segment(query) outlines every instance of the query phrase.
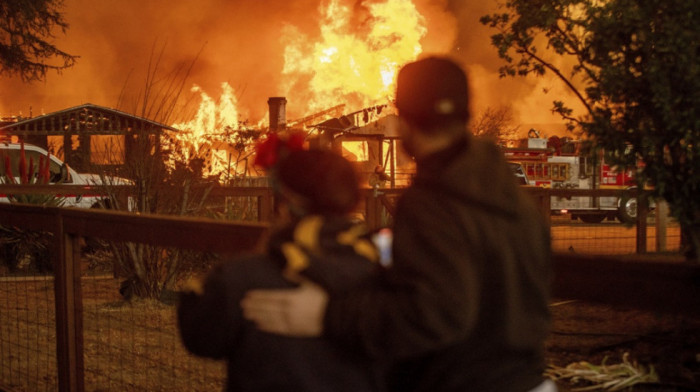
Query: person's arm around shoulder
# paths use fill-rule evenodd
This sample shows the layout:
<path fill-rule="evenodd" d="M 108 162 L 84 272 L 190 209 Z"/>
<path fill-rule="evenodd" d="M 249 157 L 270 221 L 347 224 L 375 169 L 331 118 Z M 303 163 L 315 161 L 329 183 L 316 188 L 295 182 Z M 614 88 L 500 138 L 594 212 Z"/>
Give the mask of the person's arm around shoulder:
<path fill-rule="evenodd" d="M 257 328 L 265 332 L 297 337 L 318 337 L 323 335 L 324 322 L 323 321 L 329 298 L 328 293 L 320 286 L 307 279 L 296 277 L 291 278 L 300 282 L 296 289 L 278 289 L 252 290 L 246 293 L 241 303 L 244 317 L 256 324 Z"/>
<path fill-rule="evenodd" d="M 345 344 L 362 346 L 369 353 L 379 355 L 402 356 L 431 349 L 465 337 L 473 326 L 477 312 L 478 294 L 480 283 L 467 254 L 462 250 L 469 247 L 450 222 L 454 219 L 448 210 L 438 203 L 429 203 L 431 199 L 419 194 L 397 219 L 402 219 L 396 230 L 394 263 L 386 272 L 384 277 L 350 292 L 331 297 L 318 286 L 308 286 L 293 290 L 257 290 L 248 292 L 242 304 L 245 316 L 267 332 L 296 336 L 318 336 L 324 334 Z M 410 208 L 413 204 L 423 205 L 418 209 Z"/>

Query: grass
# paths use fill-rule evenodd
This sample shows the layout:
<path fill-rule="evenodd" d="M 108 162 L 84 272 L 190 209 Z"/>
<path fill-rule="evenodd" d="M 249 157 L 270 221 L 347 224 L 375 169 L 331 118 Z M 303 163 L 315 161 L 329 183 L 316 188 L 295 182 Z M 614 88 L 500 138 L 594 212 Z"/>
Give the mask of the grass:
<path fill-rule="evenodd" d="M 654 383 L 658 383 L 659 379 L 653 366 L 647 368 L 629 360 L 629 353 L 624 353 L 622 359 L 622 363 L 612 364 L 607 364 L 608 358 L 604 359 L 601 365 L 595 365 L 585 361 L 575 362 L 563 367 L 551 365 L 544 374 L 555 381 L 566 380 L 575 385 L 583 383 L 585 386 L 573 388 L 572 391 L 591 391 L 595 390 L 618 391 L 631 387 L 637 384 L 643 383 L 647 384 Z"/>

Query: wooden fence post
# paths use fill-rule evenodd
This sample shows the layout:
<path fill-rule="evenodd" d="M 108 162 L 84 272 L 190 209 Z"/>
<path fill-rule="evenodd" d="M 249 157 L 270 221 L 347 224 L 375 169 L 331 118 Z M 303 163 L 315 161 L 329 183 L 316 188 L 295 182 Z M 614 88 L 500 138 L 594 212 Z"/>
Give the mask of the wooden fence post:
<path fill-rule="evenodd" d="M 667 247 L 667 234 L 668 212 L 668 206 L 665 200 L 657 200 L 656 203 L 655 219 L 656 231 L 656 252 L 665 252 Z"/>
<path fill-rule="evenodd" d="M 551 201 L 552 193 L 550 188 L 545 188 L 532 186 L 524 187 L 525 192 L 528 196 L 532 197 L 532 201 L 541 212 L 547 226 L 548 228 L 551 224 Z"/>
<path fill-rule="evenodd" d="M 273 216 L 275 208 L 275 199 L 271 188 L 266 188 L 260 196 L 257 197 L 258 207 L 258 222 L 270 222 L 273 220 Z"/>
<path fill-rule="evenodd" d="M 370 231 L 378 228 L 380 224 L 380 215 L 379 210 L 380 204 L 377 197 L 374 194 L 374 190 L 370 190 L 365 192 L 366 198 L 365 196 L 366 205 L 365 203 L 366 223 Z"/>
<path fill-rule="evenodd" d="M 647 228 L 648 206 L 649 208 L 648 199 L 642 190 L 639 190 L 636 195 L 637 199 L 637 217 L 636 228 L 637 226 L 636 235 L 636 254 L 645 254 L 647 251 Z"/>
<path fill-rule="evenodd" d="M 551 216 L 552 215 L 551 210 L 551 188 L 545 188 L 541 194 L 540 204 L 547 227 L 550 227 L 552 219 Z"/>
<path fill-rule="evenodd" d="M 57 212 L 55 216 L 54 239 L 55 246 L 53 254 L 55 274 L 54 287 L 55 291 L 56 331 L 57 357 L 59 392 L 84 392 L 84 369 L 83 344 L 80 248 L 79 237 L 65 233 L 63 225 L 61 213 Z"/>

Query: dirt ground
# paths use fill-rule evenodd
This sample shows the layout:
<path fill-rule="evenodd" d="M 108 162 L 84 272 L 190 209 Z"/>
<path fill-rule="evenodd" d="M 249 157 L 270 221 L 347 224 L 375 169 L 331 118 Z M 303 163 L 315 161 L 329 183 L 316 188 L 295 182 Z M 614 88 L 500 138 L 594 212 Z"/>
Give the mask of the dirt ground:
<path fill-rule="evenodd" d="M 654 369 L 660 380 L 654 384 L 639 384 L 621 391 L 660 392 L 700 392 L 700 311 L 693 314 L 664 314 L 556 298 L 551 305 L 553 320 L 552 331 L 546 345 L 546 361 L 557 370 L 582 361 L 595 365 L 605 362 L 610 368 L 621 363 L 626 353 L 628 362 L 638 364 L 637 368 Z M 94 385 L 93 378 L 106 387 L 102 390 L 154 390 L 147 382 L 153 381 L 174 391 L 212 390 L 211 384 L 220 384 L 223 373 L 220 365 L 205 363 L 200 364 L 180 347 L 175 329 L 173 308 L 159 303 L 123 303 L 118 293 L 119 279 L 85 279 L 83 285 L 86 368 L 87 385 Z M 14 348 L 34 347 L 31 351 L 12 354 L 21 357 L 42 351 L 42 358 L 26 361 L 38 370 L 26 370 L 26 374 L 43 374 L 55 356 L 52 352 L 54 333 L 51 280 L 32 281 L 4 281 L 0 283 L 0 346 L 11 341 Z M 595 385 L 582 381 L 573 382 L 569 379 L 558 379 L 557 384 L 561 392 L 570 392 Z M 16 372 L 24 367 L 23 362 L 0 371 Z M 38 377 L 43 385 L 54 385 L 55 380 Z M 48 345 L 46 349 L 39 349 L 36 336 L 47 336 L 38 340 Z M 14 345 L 25 338 L 32 345 Z M 48 370 L 51 379 L 56 371 Z M 0 354 L 9 353 L 5 348 Z M 41 390 L 31 387 L 25 390 Z"/>
<path fill-rule="evenodd" d="M 551 365 L 563 367 L 576 362 L 584 361 L 594 365 L 605 363 L 610 366 L 622 363 L 626 352 L 628 362 L 635 363 L 648 371 L 652 366 L 659 378 L 659 382 L 654 384 L 640 383 L 623 391 L 700 391 L 700 312 L 693 314 L 664 314 L 576 301 L 559 300 L 552 303 L 553 326 L 546 348 L 547 361 Z M 584 381 L 573 382 L 569 379 L 561 379 L 556 382 L 561 392 L 573 391 L 577 388 L 595 385 Z"/>

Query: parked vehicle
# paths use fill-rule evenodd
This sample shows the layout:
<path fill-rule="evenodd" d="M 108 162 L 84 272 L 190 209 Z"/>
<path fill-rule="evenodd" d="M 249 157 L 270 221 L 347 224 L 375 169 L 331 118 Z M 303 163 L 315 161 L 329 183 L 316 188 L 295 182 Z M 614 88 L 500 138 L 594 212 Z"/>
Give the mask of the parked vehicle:
<path fill-rule="evenodd" d="M 6 182 L 7 174 L 6 166 L 9 162 L 9 169 L 16 183 L 20 183 L 20 164 L 23 147 L 26 166 L 29 161 L 33 162 L 35 167 L 39 167 L 39 162 L 45 162 L 48 158 L 48 184 L 82 185 L 97 186 L 103 185 L 103 180 L 99 175 L 93 174 L 78 173 L 57 157 L 49 153 L 44 149 L 36 145 L 17 143 L 1 142 L 0 147 L 0 179 Z M 109 198 L 101 192 L 91 193 L 92 194 L 74 195 L 56 195 L 62 198 L 62 206 L 68 207 L 91 208 L 109 206 Z M 105 180 L 113 184 L 127 184 L 128 180 L 109 177 Z M 9 203 L 8 195 L 0 193 L 0 202 Z M 32 176 L 36 179 L 39 174 L 39 170 L 33 170 Z"/>
<path fill-rule="evenodd" d="M 508 161 L 520 164 L 524 172 L 528 185 L 552 188 L 575 189 L 611 189 L 634 190 L 636 186 L 631 171 L 621 171 L 607 162 L 604 153 L 592 151 L 589 145 L 584 142 L 555 137 L 549 139 L 530 137 L 522 141 L 521 147 L 505 149 L 504 153 Z M 552 214 L 570 213 L 573 219 L 580 219 L 587 223 L 599 223 L 607 218 L 612 219 L 616 218 L 625 223 L 635 222 L 637 215 L 637 203 L 636 198 L 624 195 L 620 197 L 599 197 L 577 196 L 567 198 L 552 196 L 551 203 Z"/>

